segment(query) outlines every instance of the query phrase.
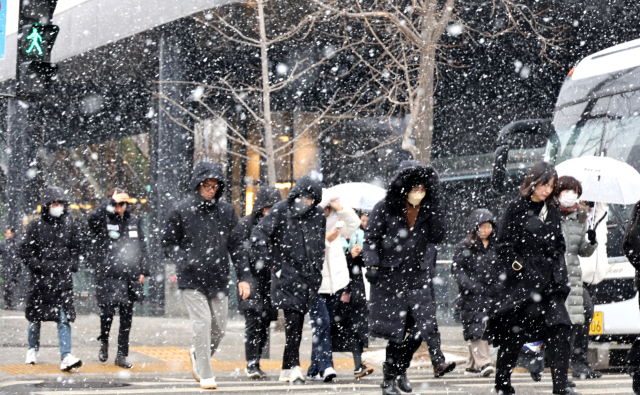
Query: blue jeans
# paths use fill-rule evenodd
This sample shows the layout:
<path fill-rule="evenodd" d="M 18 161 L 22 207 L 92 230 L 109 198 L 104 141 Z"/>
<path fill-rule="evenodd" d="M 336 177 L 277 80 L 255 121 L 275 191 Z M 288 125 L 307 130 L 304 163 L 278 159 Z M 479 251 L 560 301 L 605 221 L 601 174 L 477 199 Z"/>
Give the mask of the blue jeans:
<path fill-rule="evenodd" d="M 336 307 L 342 292 L 341 290 L 336 294 L 318 294 L 316 298 L 315 303 L 309 313 L 310 314 L 313 337 L 312 344 L 311 364 L 307 374 L 311 376 L 321 373 L 326 369 L 333 366 L 332 353 L 331 324 L 334 318 Z"/>
<path fill-rule="evenodd" d="M 57 325 L 58 330 L 59 348 L 60 346 L 61 360 L 71 353 L 71 328 L 67 316 L 61 308 L 60 310 L 60 319 Z M 28 327 L 28 345 L 29 349 L 33 348 L 39 351 L 40 343 L 40 338 L 41 322 L 29 322 Z"/>

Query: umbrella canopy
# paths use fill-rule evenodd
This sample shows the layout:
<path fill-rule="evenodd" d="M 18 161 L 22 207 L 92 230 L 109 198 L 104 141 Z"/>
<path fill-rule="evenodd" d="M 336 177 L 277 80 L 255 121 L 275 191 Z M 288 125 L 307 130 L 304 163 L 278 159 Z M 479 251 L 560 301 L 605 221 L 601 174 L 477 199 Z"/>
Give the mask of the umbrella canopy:
<path fill-rule="evenodd" d="M 384 198 L 386 194 L 386 190 L 380 187 L 367 183 L 345 183 L 327 189 L 323 191 L 323 201 L 339 198 L 342 205 L 344 206 L 362 210 L 372 210 L 375 204 Z"/>
<path fill-rule="evenodd" d="M 626 163 L 607 157 L 586 156 L 568 160 L 555 167 L 559 176 L 571 176 L 581 181 L 583 192 L 580 200 L 627 205 L 634 204 L 640 200 L 640 173 Z"/>

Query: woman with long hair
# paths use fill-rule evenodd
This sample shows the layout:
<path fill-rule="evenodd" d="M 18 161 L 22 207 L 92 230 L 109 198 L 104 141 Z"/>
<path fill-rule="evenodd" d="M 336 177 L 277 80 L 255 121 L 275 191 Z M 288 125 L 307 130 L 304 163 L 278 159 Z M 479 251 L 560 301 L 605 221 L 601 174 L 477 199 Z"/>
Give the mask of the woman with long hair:
<path fill-rule="evenodd" d="M 558 177 L 554 167 L 546 162 L 540 162 L 532 167 L 520 188 L 520 196 L 508 203 L 499 227 L 496 246 L 501 268 L 504 273 L 504 290 L 492 307 L 489 334 L 495 346 L 499 346 L 495 384 L 496 392 L 504 395 L 516 393 L 511 384 L 511 374 L 516 364 L 520 349 L 525 343 L 540 340 L 545 342 L 550 358 L 553 383 L 553 394 L 578 395 L 569 385 L 567 374 L 569 366 L 571 321 L 565 303 L 570 290 L 564 256 L 565 247 L 560 210 L 552 204 L 554 198 L 553 193 Z"/>

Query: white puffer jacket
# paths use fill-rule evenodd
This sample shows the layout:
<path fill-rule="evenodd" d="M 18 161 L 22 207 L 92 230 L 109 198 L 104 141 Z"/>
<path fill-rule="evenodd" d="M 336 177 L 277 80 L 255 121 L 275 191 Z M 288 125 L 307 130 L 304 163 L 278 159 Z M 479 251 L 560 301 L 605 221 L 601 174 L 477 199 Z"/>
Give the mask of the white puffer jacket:
<path fill-rule="evenodd" d="M 608 229 L 607 230 L 608 214 L 596 229 L 596 236 L 598 244 L 596 251 L 589 257 L 579 257 L 582 274 L 582 282 L 589 284 L 599 284 L 604 278 L 609 266 L 606 246 Z M 608 204 L 596 203 L 593 211 L 593 215 L 590 219 L 592 226 L 606 214 L 608 210 Z"/>
<path fill-rule="evenodd" d="M 351 236 L 360 224 L 360 219 L 353 209 L 344 207 L 342 211 L 337 211 L 338 221 L 344 222 L 339 236 L 334 241 L 330 242 L 325 238 L 325 258 L 322 271 L 322 282 L 318 293 L 323 294 L 333 294 L 346 287 L 349 283 L 350 279 L 348 267 L 342 244 L 342 238 Z M 327 234 L 337 228 L 335 223 L 327 227 Z"/>

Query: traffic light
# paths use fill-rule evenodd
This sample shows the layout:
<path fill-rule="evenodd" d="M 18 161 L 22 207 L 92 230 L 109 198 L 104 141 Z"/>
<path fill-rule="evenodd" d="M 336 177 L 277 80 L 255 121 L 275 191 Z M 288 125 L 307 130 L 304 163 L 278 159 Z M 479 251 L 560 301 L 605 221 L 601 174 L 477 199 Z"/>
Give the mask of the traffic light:
<path fill-rule="evenodd" d="M 19 98 L 45 94 L 56 79 L 57 68 L 55 64 L 50 63 L 50 54 L 59 31 L 59 27 L 50 23 L 58 0 L 20 0 L 20 10 L 16 75 L 16 93 Z"/>
<path fill-rule="evenodd" d="M 58 25 L 44 25 L 36 22 L 36 23 L 22 27 L 20 37 L 22 42 L 19 49 L 22 55 L 23 59 L 37 61 L 50 58 L 50 52 L 59 31 Z"/>

